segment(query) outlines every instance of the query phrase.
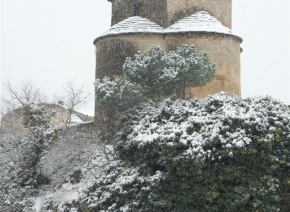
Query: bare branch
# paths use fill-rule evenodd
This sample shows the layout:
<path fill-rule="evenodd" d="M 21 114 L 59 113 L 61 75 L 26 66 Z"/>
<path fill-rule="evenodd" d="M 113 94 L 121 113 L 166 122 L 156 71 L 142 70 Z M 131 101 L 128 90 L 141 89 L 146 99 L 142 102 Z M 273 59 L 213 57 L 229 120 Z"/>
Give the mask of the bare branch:
<path fill-rule="evenodd" d="M 9 80 L 2 84 L 3 88 L 4 94 L 2 101 L 7 106 L 13 109 L 24 106 L 28 104 L 32 104 L 32 103 L 36 104 L 45 102 L 47 98 L 45 94 L 40 91 L 40 89 L 36 88 L 34 84 L 30 81 L 22 81 L 18 87 L 13 86 Z"/>
<path fill-rule="evenodd" d="M 65 128 L 71 122 L 71 118 L 72 114 L 74 111 L 82 106 L 85 106 L 90 97 L 91 93 L 89 91 L 85 90 L 85 86 L 77 87 L 73 81 L 71 81 L 67 83 L 65 89 L 64 87 L 64 92 L 65 94 L 62 101 L 63 105 L 67 108 L 68 112 L 67 118 L 65 122 Z"/>
<path fill-rule="evenodd" d="M 86 104 L 86 103 L 89 99 L 91 94 L 90 92 L 85 90 L 84 86 L 79 87 L 81 88 L 76 87 L 75 83 L 72 81 L 69 81 L 64 89 L 65 95 L 64 103 L 67 108 L 73 110 L 77 108 Z"/>

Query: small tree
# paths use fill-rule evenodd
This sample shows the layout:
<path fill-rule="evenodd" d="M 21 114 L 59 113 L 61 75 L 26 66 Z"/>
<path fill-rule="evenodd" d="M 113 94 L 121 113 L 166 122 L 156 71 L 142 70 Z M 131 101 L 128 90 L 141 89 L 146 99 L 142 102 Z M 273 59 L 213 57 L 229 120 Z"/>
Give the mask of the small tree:
<path fill-rule="evenodd" d="M 214 77 L 216 68 L 215 65 L 211 64 L 207 55 L 198 52 L 195 46 L 183 45 L 182 47 L 178 47 L 176 51 L 172 51 L 167 53 L 161 48 L 157 46 L 153 46 L 145 52 L 138 52 L 135 56 L 135 60 L 132 60 L 130 57 L 126 59 L 123 68 L 124 75 L 128 81 L 142 85 L 147 91 L 147 95 L 151 97 L 162 97 L 176 94 L 183 98 L 185 97 L 185 87 L 192 87 L 201 86 L 209 82 L 213 76 Z"/>
<path fill-rule="evenodd" d="M 0 208 L 5 205 L 8 207 L 13 208 L 13 211 L 22 211 L 29 203 L 28 198 L 27 197 L 33 193 L 38 185 L 43 183 L 44 179 L 48 181 L 46 177 L 41 175 L 39 167 L 39 162 L 47 146 L 52 140 L 54 133 L 50 127 L 50 119 L 54 113 L 47 112 L 41 103 L 46 99 L 45 95 L 30 82 L 22 82 L 20 86 L 15 87 L 8 81 L 3 84 L 4 95 L 1 104 L 1 109 L 2 115 L 11 115 L 10 118 L 17 120 L 17 123 L 13 122 L 9 122 L 9 118 L 3 121 L 3 131 L 0 138 L 1 179 L 0 182 Z M 14 124 L 22 124 L 26 130 L 17 131 Z"/>
<path fill-rule="evenodd" d="M 50 120 L 53 115 L 53 113 L 46 112 L 44 106 L 31 104 L 25 106 L 24 109 L 23 125 L 28 129 L 28 133 L 30 140 L 27 144 L 26 149 L 23 153 L 23 159 L 21 162 L 22 170 L 28 174 L 32 178 L 29 180 L 34 180 L 37 174 L 37 167 L 41 157 L 43 153 L 53 139 L 54 135 L 54 131 L 50 128 Z M 25 182 L 25 184 L 29 184 L 29 182 Z"/>
<path fill-rule="evenodd" d="M 83 106 L 85 106 L 90 97 L 91 93 L 84 88 L 86 87 L 82 86 L 78 87 L 73 81 L 69 81 L 63 89 L 63 91 L 64 95 L 59 96 L 55 95 L 54 98 L 54 102 L 55 100 L 56 104 L 61 106 L 62 109 L 62 107 L 66 108 L 68 114 L 63 117 L 65 118 L 57 117 L 60 118 L 62 123 L 63 121 L 64 127 L 68 129 L 68 125 L 71 123 L 71 119 L 73 112 Z"/>
<path fill-rule="evenodd" d="M 147 99 L 159 99 L 162 97 L 176 95 L 181 98 L 185 98 L 185 89 L 188 87 L 192 87 L 201 86 L 208 82 L 214 77 L 216 68 L 215 65 L 211 64 L 207 55 L 198 52 L 194 46 L 184 45 L 175 51 L 167 53 L 161 48 L 157 46 L 153 46 L 145 52 L 139 52 L 135 55 L 135 59 L 128 57 L 125 62 L 123 67 L 123 71 L 125 78 L 123 81 L 118 79 L 114 82 L 109 82 L 109 78 L 97 79 L 96 84 L 96 98 L 99 103 L 105 107 L 114 109 L 118 111 L 122 111 Z"/>
<path fill-rule="evenodd" d="M 18 133 L 14 135 L 9 133 L 3 134 L 0 140 L 0 158 L 6 162 L 5 166 L 6 170 L 1 169 L 5 174 L 4 178 L 0 182 L 0 207 L 5 205 L 8 207 L 13 208 L 13 211 L 25 211 L 24 209 L 30 205 L 29 196 L 35 194 L 35 190 L 39 185 L 48 183 L 49 179 L 41 173 L 39 163 L 41 158 L 47 147 L 53 139 L 54 133 L 50 126 L 50 119 L 53 114 L 46 111 L 42 105 L 32 104 L 24 105 L 24 112 L 23 123 L 28 132 L 21 134 Z"/>

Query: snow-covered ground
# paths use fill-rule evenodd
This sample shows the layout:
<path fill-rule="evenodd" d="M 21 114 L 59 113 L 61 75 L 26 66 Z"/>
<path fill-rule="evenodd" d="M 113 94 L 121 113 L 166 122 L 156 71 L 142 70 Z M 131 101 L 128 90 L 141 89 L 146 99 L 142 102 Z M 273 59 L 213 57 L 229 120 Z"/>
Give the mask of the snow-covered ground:
<path fill-rule="evenodd" d="M 37 212 L 48 211 L 49 209 L 59 211 L 65 211 L 67 204 L 71 204 L 79 199 L 83 195 L 83 191 L 94 183 L 95 180 L 103 174 L 104 167 L 109 164 L 108 157 L 110 158 L 110 152 L 111 146 L 103 145 L 99 143 L 97 137 L 92 133 L 69 132 L 67 135 L 61 135 L 57 142 L 53 146 L 42 160 L 41 165 L 42 173 L 52 181 L 47 185 L 40 187 L 38 195 L 32 199 L 34 204 L 31 210 Z M 73 211 L 77 210 L 72 207 L 69 211 Z M 78 175 L 74 176 L 74 173 L 81 173 Z"/>

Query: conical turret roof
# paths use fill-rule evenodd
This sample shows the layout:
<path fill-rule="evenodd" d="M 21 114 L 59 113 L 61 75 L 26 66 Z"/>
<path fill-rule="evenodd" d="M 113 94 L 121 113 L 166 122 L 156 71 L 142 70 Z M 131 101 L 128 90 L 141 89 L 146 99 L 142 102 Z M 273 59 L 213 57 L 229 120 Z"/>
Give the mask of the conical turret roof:
<path fill-rule="evenodd" d="M 188 17 L 183 18 L 178 21 L 172 25 L 168 27 L 165 31 L 168 32 L 213 32 L 227 34 L 233 34 L 231 30 L 223 25 L 215 18 L 211 16 L 208 12 L 204 11 L 199 11 Z"/>
<path fill-rule="evenodd" d="M 230 29 L 225 26 L 215 18 L 205 11 L 199 11 L 190 16 L 183 18 L 176 22 L 172 25 L 165 29 L 153 22 L 148 19 L 137 16 L 130 17 L 114 25 L 107 31 L 96 39 L 95 42 L 99 39 L 108 35 L 113 35 L 131 33 L 149 33 L 166 34 L 171 33 L 194 32 L 208 32 L 231 35 L 236 37 L 242 41 L 240 37 L 234 34 Z"/>
<path fill-rule="evenodd" d="M 144 18 L 137 16 L 133 16 L 122 21 L 117 24 L 113 25 L 110 29 L 100 36 L 103 36 L 111 34 L 131 33 L 138 32 L 142 32 L 159 33 L 164 31 L 164 29 L 155 23 L 145 18 Z"/>

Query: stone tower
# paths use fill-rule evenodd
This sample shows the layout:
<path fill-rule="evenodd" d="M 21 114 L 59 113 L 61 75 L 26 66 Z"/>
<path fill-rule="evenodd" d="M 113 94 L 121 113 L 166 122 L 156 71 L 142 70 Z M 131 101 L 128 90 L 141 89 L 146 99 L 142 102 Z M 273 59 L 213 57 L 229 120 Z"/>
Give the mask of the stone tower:
<path fill-rule="evenodd" d="M 187 97 L 192 97 L 203 98 L 208 95 L 216 93 L 221 91 L 225 91 L 231 94 L 240 95 L 241 90 L 240 85 L 240 54 L 241 50 L 240 46 L 242 39 L 231 31 L 232 9 L 232 0 L 109 0 L 112 4 L 112 26 L 109 30 L 99 37 L 95 39 L 94 44 L 96 47 L 96 78 L 103 78 L 104 76 L 115 77 L 122 75 L 122 66 L 127 56 L 133 57 L 137 51 L 145 51 L 153 45 L 157 45 L 168 51 L 175 50 L 179 46 L 186 44 L 195 45 L 200 52 L 208 53 L 211 63 L 215 64 L 217 68 L 215 77 L 208 83 L 201 87 L 187 88 Z M 100 115 L 101 108 L 96 104 L 96 120 Z"/>
<path fill-rule="evenodd" d="M 182 18 L 190 16 L 196 12 L 204 10 L 210 13 L 214 17 L 227 27 L 231 29 L 232 0 L 107 0 L 112 3 L 112 25 L 116 24 L 123 20 L 133 16 L 140 16 L 146 18 L 155 23 L 165 28 L 169 26 Z"/>

